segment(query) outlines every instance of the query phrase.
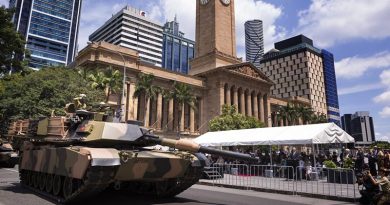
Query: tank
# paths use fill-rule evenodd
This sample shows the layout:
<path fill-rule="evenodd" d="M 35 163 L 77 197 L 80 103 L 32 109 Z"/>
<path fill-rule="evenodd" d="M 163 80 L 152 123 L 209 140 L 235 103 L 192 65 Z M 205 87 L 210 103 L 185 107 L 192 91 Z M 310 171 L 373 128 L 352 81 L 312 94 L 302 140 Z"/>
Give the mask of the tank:
<path fill-rule="evenodd" d="M 180 139 L 181 140 L 167 139 L 156 136 L 146 129 L 134 124 L 108 122 L 110 117 L 102 113 L 95 113 L 82 110 L 74 111 L 74 104 L 68 104 L 66 117 L 52 117 L 28 121 L 29 129 L 22 133 L 17 133 L 30 140 L 25 141 L 20 151 L 20 163 L 19 168 L 20 180 L 22 185 L 64 203 L 88 198 L 101 192 L 108 187 L 133 193 L 155 197 L 172 197 L 182 192 L 198 182 L 202 175 L 203 169 L 209 162 L 203 153 L 208 153 L 228 158 L 249 161 L 257 160 L 248 155 L 203 147 L 190 140 Z M 169 146 L 170 150 L 162 150 L 156 145 Z"/>
<path fill-rule="evenodd" d="M 13 168 L 17 164 L 19 159 L 18 156 L 18 155 L 14 150 L 11 144 L 8 142 L 4 140 L 0 139 L 0 167 Z"/>

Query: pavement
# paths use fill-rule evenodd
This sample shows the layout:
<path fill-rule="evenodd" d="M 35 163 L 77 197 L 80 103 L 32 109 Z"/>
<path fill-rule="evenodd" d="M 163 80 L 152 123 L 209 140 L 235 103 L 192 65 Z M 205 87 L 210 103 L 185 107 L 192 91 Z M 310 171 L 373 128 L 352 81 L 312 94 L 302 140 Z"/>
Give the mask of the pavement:
<path fill-rule="evenodd" d="M 103 204 L 130 204 L 149 205 L 155 204 L 174 205 L 178 204 L 193 205 L 253 205 L 292 205 L 305 204 L 328 205 L 347 205 L 352 203 L 326 200 L 311 198 L 297 196 L 258 192 L 247 190 L 241 190 L 217 187 L 213 186 L 193 185 L 192 187 L 175 197 L 170 199 L 159 200 L 148 197 L 137 196 L 110 191 L 106 191 L 82 204 L 92 204 L 96 205 Z M 56 204 L 55 202 L 41 195 L 33 193 L 29 190 L 22 187 L 19 183 L 18 172 L 16 168 L 10 169 L 0 168 L 0 205 L 12 205 L 16 204 L 21 205 L 47 205 Z"/>

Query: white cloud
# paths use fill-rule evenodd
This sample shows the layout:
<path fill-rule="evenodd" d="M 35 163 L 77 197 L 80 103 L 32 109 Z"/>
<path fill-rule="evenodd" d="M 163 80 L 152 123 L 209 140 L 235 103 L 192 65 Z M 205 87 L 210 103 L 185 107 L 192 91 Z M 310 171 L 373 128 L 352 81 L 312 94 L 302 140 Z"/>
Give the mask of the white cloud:
<path fill-rule="evenodd" d="M 385 86 L 380 83 L 377 83 L 373 84 L 368 84 L 358 85 L 350 87 L 342 88 L 338 89 L 338 95 L 345 95 L 357 93 L 369 91 L 379 89 L 384 87 Z"/>
<path fill-rule="evenodd" d="M 356 39 L 382 39 L 390 37 L 390 27 L 388 21 L 390 18 L 390 2 L 385 0 L 371 0 L 367 1 L 363 0 L 313 0 L 309 8 L 299 12 L 299 22 L 298 31 L 313 38 L 320 47 L 329 47 L 335 44 L 350 41 Z"/>
<path fill-rule="evenodd" d="M 379 53 L 369 57 L 362 57 L 356 56 L 345 58 L 335 63 L 336 70 L 336 74 L 338 78 L 348 78 L 346 79 L 356 78 L 361 76 L 366 72 L 371 69 L 382 69 L 388 67 L 390 67 L 390 53 L 387 51 Z"/>
<path fill-rule="evenodd" d="M 240 0 L 235 2 L 235 9 L 237 45 L 238 49 L 237 49 L 239 57 L 244 57 L 245 53 L 245 46 L 244 23 L 248 20 L 259 19 L 263 21 L 263 29 L 265 44 L 265 51 L 273 47 L 273 42 L 282 39 L 286 33 L 284 29 L 275 25 L 276 20 L 282 15 L 282 9 L 272 4 L 261 1 L 249 0 Z M 151 17 L 157 20 L 173 20 L 176 13 L 180 26 L 180 30 L 186 33 L 186 38 L 195 39 L 195 18 L 196 0 L 161 0 L 158 4 L 151 6 L 149 10 L 151 11 L 150 17 Z"/>
<path fill-rule="evenodd" d="M 382 84 L 386 85 L 390 90 L 390 70 L 386 70 L 382 72 L 380 76 L 382 83 Z"/>
<path fill-rule="evenodd" d="M 380 113 L 381 117 L 384 118 L 389 118 L 390 116 L 390 107 L 389 106 L 385 106 L 387 107 L 384 107 L 382 111 Z"/>
<path fill-rule="evenodd" d="M 3 5 L 6 7 L 8 7 L 9 3 L 9 0 L 0 0 L 0 6 L 4 6 Z"/>
<path fill-rule="evenodd" d="M 390 102 L 390 91 L 387 91 L 383 93 L 382 94 L 375 97 L 374 100 L 377 103 L 383 103 Z"/>
<path fill-rule="evenodd" d="M 79 50 L 83 49 L 87 45 L 89 35 L 90 35 L 107 21 L 112 15 L 116 13 L 127 4 L 123 2 L 112 4 L 108 4 L 107 1 L 85 0 L 83 2 L 81 14 L 80 27 L 78 40 Z"/>

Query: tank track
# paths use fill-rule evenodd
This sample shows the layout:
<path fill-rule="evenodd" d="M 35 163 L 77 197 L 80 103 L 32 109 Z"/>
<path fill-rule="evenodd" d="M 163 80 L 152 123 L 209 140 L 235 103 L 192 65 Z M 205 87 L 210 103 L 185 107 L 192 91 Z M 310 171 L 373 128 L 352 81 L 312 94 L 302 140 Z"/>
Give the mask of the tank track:
<path fill-rule="evenodd" d="M 95 195 L 105 190 L 112 182 L 117 169 L 116 167 L 90 167 L 87 171 L 85 175 L 84 179 L 72 179 L 68 177 L 59 176 L 43 173 L 36 172 L 28 170 L 20 170 L 19 173 L 21 184 L 26 187 L 38 193 L 48 197 L 60 203 L 65 203 L 77 201 L 82 200 Z M 59 187 L 58 185 L 58 180 L 56 181 L 56 177 L 61 179 Z M 50 177 L 52 181 L 50 184 Z M 53 188 L 56 186 L 57 184 L 57 188 Z"/>
<path fill-rule="evenodd" d="M 128 189 L 132 193 L 139 195 L 145 195 L 158 198 L 166 198 L 173 197 L 179 194 L 189 188 L 193 185 L 198 182 L 202 175 L 203 167 L 190 167 L 186 172 L 184 176 L 180 178 L 174 179 L 170 179 L 161 181 L 153 182 L 142 181 L 138 182 L 129 182 L 127 191 Z"/>

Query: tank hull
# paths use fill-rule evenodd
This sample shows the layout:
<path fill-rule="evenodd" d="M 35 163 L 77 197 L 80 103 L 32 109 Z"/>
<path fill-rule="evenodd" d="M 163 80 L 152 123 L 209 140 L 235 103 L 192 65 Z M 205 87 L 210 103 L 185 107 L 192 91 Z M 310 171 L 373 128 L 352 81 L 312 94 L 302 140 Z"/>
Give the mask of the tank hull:
<path fill-rule="evenodd" d="M 202 161 L 197 156 L 188 152 L 176 151 L 142 150 L 120 150 L 109 148 L 98 148 L 78 146 L 70 147 L 50 147 L 48 146 L 36 147 L 29 145 L 23 150 L 19 168 L 21 183 L 26 186 L 36 191 L 41 192 L 62 202 L 68 202 L 86 198 L 99 193 L 111 185 L 116 188 L 139 194 L 151 195 L 158 197 L 166 197 L 176 195 L 188 188 L 198 181 L 203 170 Z"/>
<path fill-rule="evenodd" d="M 13 149 L 11 145 L 7 143 L 5 143 L 0 146 L 0 167 L 3 167 L 12 168 L 18 163 L 19 159 L 18 155 Z"/>

